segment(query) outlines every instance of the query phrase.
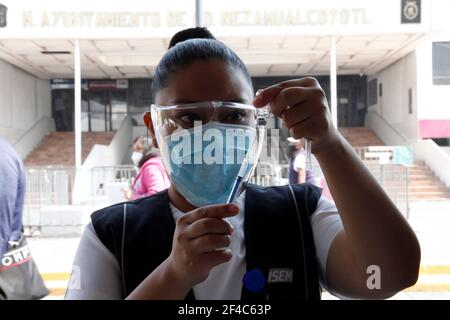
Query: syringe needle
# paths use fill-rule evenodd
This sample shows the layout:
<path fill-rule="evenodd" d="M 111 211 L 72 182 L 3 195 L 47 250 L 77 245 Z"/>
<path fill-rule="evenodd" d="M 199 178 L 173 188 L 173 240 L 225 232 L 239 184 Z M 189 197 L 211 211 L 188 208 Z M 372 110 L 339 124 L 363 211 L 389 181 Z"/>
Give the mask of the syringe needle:
<path fill-rule="evenodd" d="M 311 140 L 307 138 L 304 138 L 304 144 L 306 155 L 306 170 L 311 171 L 312 169 L 311 152 Z"/>

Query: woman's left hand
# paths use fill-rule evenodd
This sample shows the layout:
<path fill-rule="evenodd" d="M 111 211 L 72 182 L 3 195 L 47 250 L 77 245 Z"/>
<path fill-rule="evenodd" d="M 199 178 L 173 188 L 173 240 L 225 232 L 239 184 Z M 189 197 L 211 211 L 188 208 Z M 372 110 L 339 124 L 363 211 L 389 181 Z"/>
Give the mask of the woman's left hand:
<path fill-rule="evenodd" d="M 317 154 L 328 147 L 339 142 L 340 135 L 333 123 L 326 99 L 326 95 L 316 79 L 307 77 L 309 78 L 296 79 L 282 82 L 264 89 L 258 93 L 253 102 L 254 107 L 262 107 L 268 104 L 275 115 L 281 118 L 293 137 L 297 139 L 302 138 L 309 138 L 312 142 L 312 152 Z"/>

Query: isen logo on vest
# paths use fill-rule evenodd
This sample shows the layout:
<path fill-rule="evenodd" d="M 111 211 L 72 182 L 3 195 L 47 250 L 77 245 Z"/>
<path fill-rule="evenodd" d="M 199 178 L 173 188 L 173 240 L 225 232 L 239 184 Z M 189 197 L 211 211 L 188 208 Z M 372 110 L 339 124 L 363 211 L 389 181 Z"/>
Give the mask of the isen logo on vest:
<path fill-rule="evenodd" d="M 293 281 L 293 269 L 270 269 L 269 272 L 267 283 L 292 283 Z"/>

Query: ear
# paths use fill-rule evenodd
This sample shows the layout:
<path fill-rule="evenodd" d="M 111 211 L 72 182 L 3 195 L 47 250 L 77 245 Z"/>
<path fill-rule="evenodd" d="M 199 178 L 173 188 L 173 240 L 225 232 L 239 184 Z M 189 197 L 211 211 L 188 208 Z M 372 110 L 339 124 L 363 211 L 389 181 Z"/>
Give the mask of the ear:
<path fill-rule="evenodd" d="M 149 136 L 151 137 L 153 146 L 157 148 L 158 148 L 158 144 L 155 135 L 155 133 L 151 116 L 150 111 L 149 113 L 148 111 L 144 113 L 143 119 L 148 131 Z"/>

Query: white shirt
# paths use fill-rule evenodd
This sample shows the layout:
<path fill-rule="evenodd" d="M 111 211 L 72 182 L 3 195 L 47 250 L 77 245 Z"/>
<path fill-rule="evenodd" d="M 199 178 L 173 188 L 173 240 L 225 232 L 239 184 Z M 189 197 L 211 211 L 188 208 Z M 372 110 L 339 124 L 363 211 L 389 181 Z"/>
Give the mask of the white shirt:
<path fill-rule="evenodd" d="M 74 267 L 65 299 L 122 299 L 122 282 L 119 264 L 115 257 L 103 244 L 97 236 L 91 222 L 85 229 L 81 238 L 74 260 Z M 241 296 L 242 280 L 246 271 L 244 231 L 244 214 L 245 192 L 236 200 L 241 212 L 236 216 L 227 219 L 234 229 L 231 239 L 230 249 L 234 252 L 232 258 L 227 262 L 217 266 L 212 269 L 208 278 L 203 282 L 193 287 L 194 294 L 197 300 L 239 300 Z M 322 196 L 319 200 L 315 211 L 310 218 L 318 263 L 320 282 L 321 286 L 326 289 L 326 265 L 329 249 L 334 238 L 344 228 L 334 203 Z M 171 209 L 175 222 L 183 213 L 172 205 L 171 205 Z"/>
<path fill-rule="evenodd" d="M 305 170 L 306 168 L 306 156 L 304 152 L 298 151 L 294 159 L 293 168 L 297 173 L 299 170 L 300 169 Z"/>

